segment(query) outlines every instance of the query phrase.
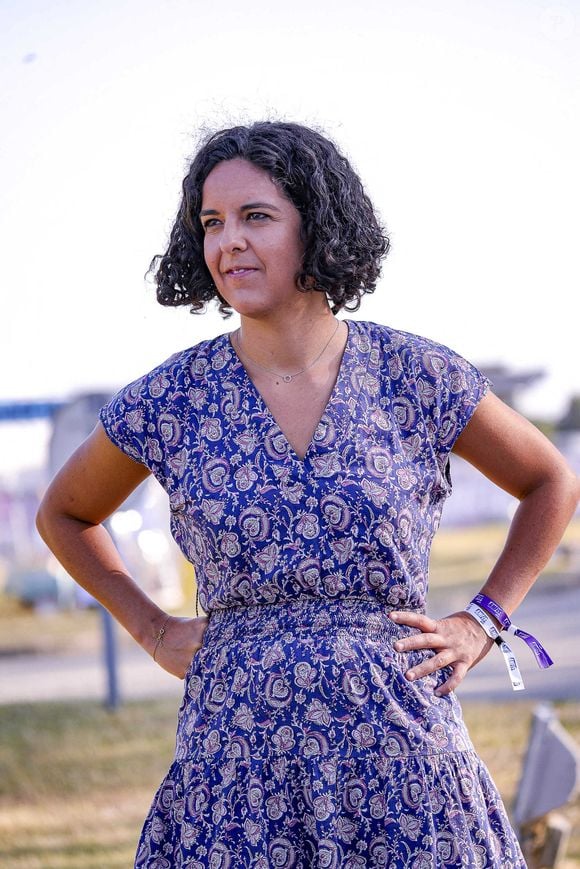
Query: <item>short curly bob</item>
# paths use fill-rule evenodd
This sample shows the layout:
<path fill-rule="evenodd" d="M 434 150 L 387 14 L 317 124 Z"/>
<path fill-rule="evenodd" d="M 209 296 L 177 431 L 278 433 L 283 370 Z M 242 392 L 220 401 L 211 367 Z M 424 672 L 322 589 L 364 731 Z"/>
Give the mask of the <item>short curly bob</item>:
<path fill-rule="evenodd" d="M 363 294 L 374 292 L 380 274 L 381 260 L 388 252 L 390 243 L 357 174 L 329 139 L 310 128 L 291 122 L 263 121 L 218 131 L 207 136 L 194 158 L 182 185 L 183 194 L 166 253 L 153 257 L 147 275 L 154 273 L 158 303 L 167 306 L 191 305 L 191 313 L 203 313 L 209 300 L 216 299 L 223 318 L 231 316 L 232 310 L 217 290 L 204 261 L 204 232 L 199 218 L 203 185 L 211 170 L 222 161 L 242 158 L 264 170 L 300 213 L 302 220 L 301 231 L 305 249 L 302 271 L 297 277 L 297 288 L 304 292 L 316 290 L 325 293 L 334 314 L 343 309 L 358 311 Z"/>

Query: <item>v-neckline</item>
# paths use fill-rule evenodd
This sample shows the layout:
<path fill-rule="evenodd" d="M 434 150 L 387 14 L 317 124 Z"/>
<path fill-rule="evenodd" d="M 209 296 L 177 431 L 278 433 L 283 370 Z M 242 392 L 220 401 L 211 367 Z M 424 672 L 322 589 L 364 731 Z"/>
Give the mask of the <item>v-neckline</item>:
<path fill-rule="evenodd" d="M 235 363 L 240 366 L 242 374 L 257 402 L 261 407 L 264 416 L 268 418 L 269 423 L 279 431 L 286 448 L 287 454 L 302 466 L 304 466 L 311 452 L 316 446 L 316 434 L 325 417 L 329 415 L 332 410 L 336 398 L 340 393 L 341 385 L 346 373 L 346 369 L 348 365 L 348 360 L 352 354 L 352 341 L 353 335 L 352 320 L 343 319 L 347 326 L 347 338 L 343 350 L 336 378 L 327 402 L 316 424 L 313 434 L 304 454 L 301 458 L 298 454 L 285 434 L 259 389 L 257 388 L 237 353 L 232 340 L 232 333 L 226 333 L 224 336 L 234 356 Z"/>

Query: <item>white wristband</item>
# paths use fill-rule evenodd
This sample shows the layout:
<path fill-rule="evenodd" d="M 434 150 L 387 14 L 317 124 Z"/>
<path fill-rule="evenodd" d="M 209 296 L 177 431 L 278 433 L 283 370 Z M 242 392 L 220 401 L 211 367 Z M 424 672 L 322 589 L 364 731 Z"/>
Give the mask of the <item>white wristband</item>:
<path fill-rule="evenodd" d="M 510 679 L 513 691 L 525 690 L 523 679 L 517 661 L 516 657 L 511 648 L 506 642 L 501 639 L 499 631 L 490 617 L 487 612 L 477 605 L 472 602 L 465 607 L 465 611 L 472 615 L 480 625 L 488 636 L 495 641 L 501 651 Z"/>
<path fill-rule="evenodd" d="M 491 639 L 495 640 L 500 636 L 500 632 L 496 627 L 493 621 L 486 611 L 476 604 L 472 602 L 465 607 L 465 611 L 472 615 Z"/>

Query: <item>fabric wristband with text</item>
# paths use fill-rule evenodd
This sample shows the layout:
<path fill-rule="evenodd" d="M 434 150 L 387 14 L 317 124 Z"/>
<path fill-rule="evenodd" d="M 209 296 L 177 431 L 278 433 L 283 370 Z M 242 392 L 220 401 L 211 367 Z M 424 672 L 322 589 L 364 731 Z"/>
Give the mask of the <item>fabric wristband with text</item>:
<path fill-rule="evenodd" d="M 518 637 L 523 640 L 533 653 L 540 668 L 545 669 L 553 665 L 553 661 L 541 643 L 531 634 L 523 630 L 513 623 L 500 605 L 495 601 L 482 593 L 478 593 L 471 602 L 484 609 L 489 614 L 493 616 L 500 622 L 502 629 L 513 635 Z"/>
<path fill-rule="evenodd" d="M 484 630 L 489 637 L 497 644 L 502 654 L 510 679 L 513 691 L 525 690 L 525 687 L 515 654 L 509 645 L 502 639 L 499 631 L 490 617 L 480 606 L 472 601 L 465 607 L 465 611 L 472 615 Z"/>

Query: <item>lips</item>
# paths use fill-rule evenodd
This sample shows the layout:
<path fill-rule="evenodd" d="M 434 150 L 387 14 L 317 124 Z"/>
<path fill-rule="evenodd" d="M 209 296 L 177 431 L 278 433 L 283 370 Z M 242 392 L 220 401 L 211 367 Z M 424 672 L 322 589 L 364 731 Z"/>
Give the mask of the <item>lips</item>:
<path fill-rule="evenodd" d="M 240 266 L 236 266 L 236 267 L 228 269 L 225 272 L 226 275 L 233 277 L 239 277 L 250 273 L 256 271 L 256 269 L 252 267 Z"/>

